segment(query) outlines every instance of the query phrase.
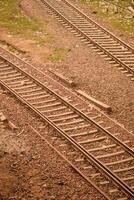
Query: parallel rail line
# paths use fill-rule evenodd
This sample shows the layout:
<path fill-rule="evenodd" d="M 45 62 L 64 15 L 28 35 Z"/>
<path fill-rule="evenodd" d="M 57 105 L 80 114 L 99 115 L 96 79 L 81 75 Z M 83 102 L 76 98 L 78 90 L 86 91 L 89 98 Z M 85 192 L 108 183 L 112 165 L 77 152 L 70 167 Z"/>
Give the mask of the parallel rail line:
<path fill-rule="evenodd" d="M 110 61 L 109 62 L 114 64 L 117 67 L 124 73 L 133 80 L 134 80 L 134 49 L 129 45 L 124 42 L 109 31 L 104 28 L 94 21 L 68 1 L 66 0 L 59 0 L 61 1 L 55 0 L 56 1 L 50 0 L 41 0 L 42 3 L 54 13 L 59 20 L 60 22 L 64 23 L 67 28 L 71 29 L 73 33 L 82 39 L 89 47 L 93 47 L 98 50 L 98 53 L 103 56 L 107 56 L 108 57 Z"/>
<path fill-rule="evenodd" d="M 30 108 L 37 113 L 40 118 L 52 126 L 64 139 L 61 139 L 57 136 L 52 136 L 52 140 L 56 141 L 62 150 L 61 152 L 69 156 L 73 156 L 72 161 L 76 167 L 80 169 L 84 175 L 88 179 L 100 188 L 100 189 L 109 199 L 126 200 L 133 199 L 134 195 L 134 150 L 127 144 L 131 142 L 126 140 L 122 141 L 118 138 L 119 132 L 115 131 L 111 133 L 110 128 L 105 125 L 105 129 L 101 124 L 102 124 L 101 116 L 94 116 L 93 111 L 85 111 L 85 108 L 80 109 L 78 105 L 74 105 L 70 102 L 67 101 L 51 89 L 23 70 L 12 61 L 2 52 L 0 50 L 0 83 Z M 69 142 L 73 148 L 70 153 L 66 145 Z M 77 156 L 75 153 L 77 151 Z"/>

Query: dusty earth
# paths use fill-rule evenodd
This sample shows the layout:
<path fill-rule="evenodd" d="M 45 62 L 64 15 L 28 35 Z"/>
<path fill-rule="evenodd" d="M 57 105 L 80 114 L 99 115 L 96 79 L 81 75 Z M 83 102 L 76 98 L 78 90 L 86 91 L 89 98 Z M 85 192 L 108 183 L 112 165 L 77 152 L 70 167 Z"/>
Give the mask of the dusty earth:
<path fill-rule="evenodd" d="M 46 144 L 39 137 L 35 135 L 29 127 L 29 124 L 32 123 L 32 115 L 6 93 L 1 92 L 0 95 L 0 108 L 19 128 L 15 131 L 6 127 L 1 124 L 0 143 L 0 200 L 20 200 L 18 199 L 25 200 L 45 200 L 54 199 L 58 200 L 67 199 L 80 199 L 84 200 L 101 199 L 101 195 L 90 186 L 85 183 L 83 179 L 64 161 Z M 95 52 L 80 42 L 80 40 L 67 30 L 52 16 L 50 16 L 39 1 L 31 0 L 28 1 L 22 0 L 21 5 L 23 12 L 31 18 L 37 16 L 48 23 L 47 31 L 53 35 L 53 41 L 40 46 L 34 41 L 25 39 L 18 36 L 12 35 L 3 29 L 0 29 L 1 33 L 0 40 L 4 40 L 10 44 L 15 45 L 17 48 L 26 52 L 26 57 L 28 56 L 30 62 L 31 62 L 44 72 L 51 67 L 67 77 L 72 78 L 77 84 L 76 89 L 80 88 L 85 91 L 90 95 L 104 102 L 111 106 L 113 111 L 110 116 L 122 124 L 131 131 L 134 130 L 134 108 L 134 90 L 132 81 L 102 58 Z M 53 54 L 55 48 L 60 48 L 68 50 L 64 59 L 56 62 L 52 62 L 47 58 Z M 123 33 L 123 38 L 131 43 L 132 39 Z M 104 25 L 108 28 L 108 23 Z M 118 31 L 114 30 L 116 34 Z"/>

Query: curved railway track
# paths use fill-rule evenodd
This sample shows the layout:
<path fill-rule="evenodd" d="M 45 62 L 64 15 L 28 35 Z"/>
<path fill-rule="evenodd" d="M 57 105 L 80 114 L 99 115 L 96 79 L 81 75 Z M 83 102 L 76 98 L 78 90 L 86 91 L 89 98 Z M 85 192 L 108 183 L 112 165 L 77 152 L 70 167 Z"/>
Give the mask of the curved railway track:
<path fill-rule="evenodd" d="M 106 57 L 106 59 L 110 61 L 109 62 L 114 64 L 114 66 L 118 67 L 120 70 L 133 80 L 134 80 L 134 49 L 118 38 L 110 32 L 101 26 L 86 15 L 68 1 L 66 0 L 41 0 L 42 3 L 54 13 L 59 20 L 61 22 L 68 28 L 76 35 L 82 39 L 82 41 L 86 43 L 89 47 L 93 47 L 102 57 Z"/>
<path fill-rule="evenodd" d="M 107 127 L 105 116 L 100 115 L 96 115 L 94 109 L 85 109 L 84 105 L 75 104 L 70 101 L 67 101 L 59 95 L 51 88 L 43 84 L 31 75 L 15 64 L 14 63 L 15 58 L 11 60 L 4 50 L 0 49 L 0 83 L 36 113 L 42 120 L 42 128 L 44 127 L 46 122 L 54 129 L 57 134 L 48 136 L 50 141 L 59 148 L 61 153 L 66 155 L 73 165 L 83 176 L 87 180 L 97 187 L 108 199 L 127 200 L 134 198 L 134 153 L 133 149 L 130 145 L 131 141 L 125 139 L 121 140 L 120 131 L 116 127 L 115 123 L 115 127 L 111 133 L 112 127 Z M 24 62 L 22 60 L 20 65 L 24 66 Z"/>

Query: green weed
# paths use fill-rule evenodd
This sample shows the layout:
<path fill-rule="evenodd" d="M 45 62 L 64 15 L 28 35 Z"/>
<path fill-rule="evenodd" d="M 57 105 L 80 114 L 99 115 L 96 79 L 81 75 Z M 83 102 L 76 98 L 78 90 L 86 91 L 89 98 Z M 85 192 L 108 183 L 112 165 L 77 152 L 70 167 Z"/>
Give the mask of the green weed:
<path fill-rule="evenodd" d="M 53 62 L 63 61 L 64 60 L 66 56 L 69 51 L 69 49 L 59 48 L 55 48 L 54 53 L 48 57 L 49 60 Z"/>
<path fill-rule="evenodd" d="M 19 6 L 19 0 L 0 0 L 0 26 L 5 28 L 10 31 L 11 34 L 17 34 L 25 36 L 25 38 L 38 40 L 44 42 L 51 42 L 50 38 L 52 39 L 52 35 L 51 38 L 49 35 L 49 41 L 48 39 L 48 35 L 45 34 L 47 30 L 47 22 L 45 22 L 35 18 L 31 19 L 24 15 L 21 10 Z"/>

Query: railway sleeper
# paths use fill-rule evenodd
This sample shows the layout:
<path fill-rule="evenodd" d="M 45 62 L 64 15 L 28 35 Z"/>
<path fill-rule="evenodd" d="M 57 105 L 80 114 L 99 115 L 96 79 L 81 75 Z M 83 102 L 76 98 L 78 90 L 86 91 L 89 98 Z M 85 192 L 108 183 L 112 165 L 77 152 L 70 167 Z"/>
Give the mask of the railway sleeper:
<path fill-rule="evenodd" d="M 89 128 L 91 125 L 87 124 L 86 125 L 82 125 L 80 126 L 67 128 L 63 129 L 65 132 L 66 132 L 79 129 Z"/>
<path fill-rule="evenodd" d="M 62 113 L 51 115 L 48 116 L 49 118 L 53 118 L 66 116 L 74 114 L 74 112 L 73 111 L 69 111 L 69 112 Z M 53 120 L 54 119 L 52 119 L 52 120 Z"/>
<path fill-rule="evenodd" d="M 31 103 L 31 104 L 35 106 L 41 104 L 45 104 L 50 103 L 58 100 L 56 98 L 52 98 L 47 100 L 42 101 L 44 100 L 40 101 L 39 101 Z"/>
<path fill-rule="evenodd" d="M 4 79 L 4 82 L 7 84 L 11 82 L 15 81 L 19 80 L 17 81 L 21 81 L 25 80 L 23 79 L 27 77 L 21 75 L 20 76 L 10 77 Z M 3 77 L 2 78 L 3 80 Z"/>
<path fill-rule="evenodd" d="M 2 69 L 0 65 L 0 73 L 3 72 L 7 71 L 12 69 L 13 68 L 9 66 L 8 68 L 8 66 L 3 68 Z"/>
<path fill-rule="evenodd" d="M 38 106 L 39 105 L 35 106 L 37 110 L 38 109 L 42 109 L 46 108 L 44 109 L 51 107 L 53 107 L 61 105 L 61 102 L 58 102 L 54 103 L 46 105 Z"/>
<path fill-rule="evenodd" d="M 21 81 L 14 81 L 10 83 L 8 83 L 8 86 L 12 87 L 16 86 L 21 87 L 19 86 L 26 85 L 34 83 L 28 79 L 27 80 Z"/>
<path fill-rule="evenodd" d="M 56 119 L 51 120 L 56 123 L 59 122 L 69 120 L 73 120 L 80 117 L 78 116 L 80 115 L 75 114 L 67 117 L 64 117 Z"/>
<path fill-rule="evenodd" d="M 98 130 L 96 129 L 93 130 L 84 132 L 73 134 L 70 135 L 70 137 L 76 137 L 87 136 L 91 134 L 98 133 Z"/>
<path fill-rule="evenodd" d="M 88 140 L 90 139 L 83 141 L 79 141 L 78 143 L 82 145 L 83 144 L 87 144 L 91 143 L 98 142 L 102 141 L 106 139 L 106 136 L 102 136 L 102 137 L 95 138 Z"/>
<path fill-rule="evenodd" d="M 37 85 L 35 84 L 31 84 L 27 85 L 23 85 L 25 86 L 20 85 L 12 86 L 12 88 L 16 91 L 23 90 L 23 91 L 27 90 L 31 88 L 37 88 Z"/>
<path fill-rule="evenodd" d="M 43 114 L 54 112 L 61 111 L 63 112 L 66 108 L 66 106 L 61 106 L 61 107 L 50 109 L 43 111 L 40 112 Z"/>
<path fill-rule="evenodd" d="M 48 97 L 51 96 L 45 92 L 41 90 L 39 90 L 41 91 L 34 94 L 33 93 L 31 94 L 24 94 L 23 97 L 25 97 L 27 101 L 35 100 Z"/>
<path fill-rule="evenodd" d="M 1 79 L 4 80 L 12 78 L 13 78 L 17 77 L 15 78 L 22 76 L 22 74 L 18 72 L 19 73 L 9 73 L 9 76 L 8 74 L 6 75 L 5 73 L 4 77 L 3 75 L 0 75 L 1 76 L 3 77 Z"/>
<path fill-rule="evenodd" d="M 100 155 L 95 158 L 99 159 L 111 157 L 117 156 L 125 153 L 125 151 L 123 150 L 116 152 L 103 155 Z"/>
<path fill-rule="evenodd" d="M 23 95 L 24 98 L 25 93 L 28 93 L 29 94 L 30 93 L 31 94 L 31 93 L 36 93 L 37 91 L 41 91 L 42 89 L 41 87 L 38 87 L 39 88 L 32 89 L 27 91 L 20 91 L 20 92 L 18 92 L 19 94 Z M 24 95 L 23 95 L 24 94 Z"/>
<path fill-rule="evenodd" d="M 131 177 L 126 177 L 121 179 L 126 182 L 127 181 L 129 181 L 134 180 L 134 176 L 129 176 Z"/>
<path fill-rule="evenodd" d="M 118 173 L 127 171 L 134 170 L 134 166 L 130 166 L 132 167 L 123 168 L 119 169 L 121 168 L 114 170 L 114 172 Z"/>
<path fill-rule="evenodd" d="M 17 73 L 17 70 L 15 69 L 13 69 L 9 71 L 0 71 L 0 75 L 4 76 Z"/>
<path fill-rule="evenodd" d="M 82 119 L 77 119 L 75 120 L 74 118 L 74 121 L 66 122 L 61 123 L 57 123 L 58 126 L 62 126 L 71 125 L 76 125 L 74 124 L 80 125 L 78 124 L 84 122 L 84 120 Z"/>
<path fill-rule="evenodd" d="M 104 145 L 100 147 L 94 148 L 87 150 L 88 152 L 92 152 L 104 150 L 114 148 L 118 145 L 115 144 L 111 144 L 111 145 L 104 146 Z"/>
<path fill-rule="evenodd" d="M 0 63 L 0 68 L 5 68 L 9 66 L 10 65 L 5 63 L 5 62 L 1 62 L 3 63 Z"/>
<path fill-rule="evenodd" d="M 111 162 L 105 163 L 106 166 L 110 166 L 115 165 L 126 163 L 134 160 L 133 159 L 132 157 L 128 157 L 130 158 L 126 158 L 124 159 Z"/>

